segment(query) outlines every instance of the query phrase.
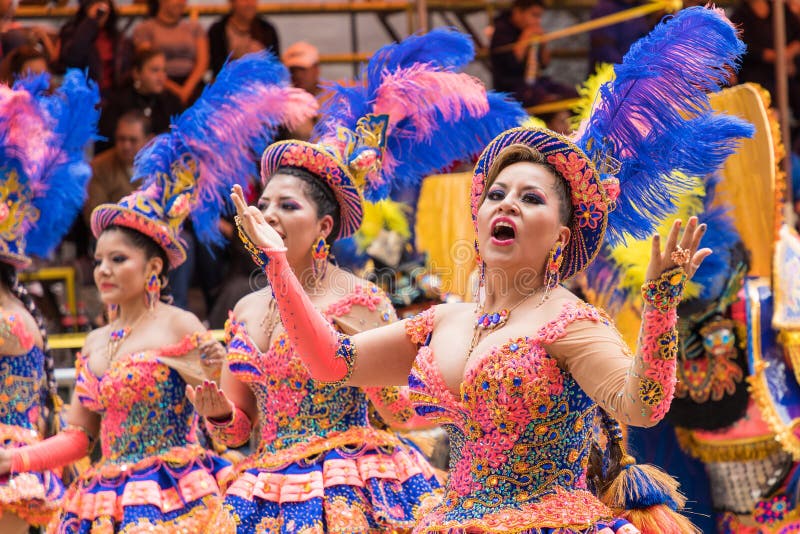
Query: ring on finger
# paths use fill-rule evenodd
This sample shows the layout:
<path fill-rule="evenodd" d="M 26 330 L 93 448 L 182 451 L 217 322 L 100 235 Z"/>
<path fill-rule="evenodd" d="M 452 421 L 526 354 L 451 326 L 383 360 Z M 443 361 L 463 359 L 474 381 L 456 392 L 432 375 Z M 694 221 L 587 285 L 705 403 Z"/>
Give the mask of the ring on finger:
<path fill-rule="evenodd" d="M 688 264 L 691 258 L 691 250 L 682 248 L 677 244 L 675 250 L 671 253 L 670 257 L 673 262 L 678 265 L 684 265 Z"/>
<path fill-rule="evenodd" d="M 240 226 L 241 226 L 241 218 L 238 214 L 234 216 L 234 221 L 237 227 Z"/>

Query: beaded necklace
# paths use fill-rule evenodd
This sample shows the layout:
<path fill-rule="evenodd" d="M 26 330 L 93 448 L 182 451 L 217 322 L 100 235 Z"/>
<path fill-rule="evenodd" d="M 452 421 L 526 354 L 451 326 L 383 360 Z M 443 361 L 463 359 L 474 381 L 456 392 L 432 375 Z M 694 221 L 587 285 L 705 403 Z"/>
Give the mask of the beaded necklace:
<path fill-rule="evenodd" d="M 469 361 L 483 331 L 490 332 L 496 330 L 505 326 L 512 312 L 535 294 L 538 294 L 540 287 L 524 297 L 510 308 L 503 308 L 495 312 L 484 312 L 482 304 L 477 310 L 478 316 L 473 327 L 473 334 L 469 348 L 466 356 L 465 361 Z M 545 297 L 536 305 L 534 309 L 538 308 L 546 302 L 549 295 L 545 295 Z"/>
<path fill-rule="evenodd" d="M 116 356 L 121 346 L 124 341 L 134 329 L 149 312 L 144 312 L 129 326 L 113 329 L 111 332 L 107 347 L 107 359 L 110 364 Z"/>

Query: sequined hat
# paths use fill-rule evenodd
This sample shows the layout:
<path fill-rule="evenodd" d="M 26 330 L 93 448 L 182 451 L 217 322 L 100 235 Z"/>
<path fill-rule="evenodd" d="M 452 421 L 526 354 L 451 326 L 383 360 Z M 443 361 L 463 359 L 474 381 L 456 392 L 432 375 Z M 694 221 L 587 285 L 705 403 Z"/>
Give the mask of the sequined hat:
<path fill-rule="evenodd" d="M 306 92 L 289 86 L 288 70 L 272 55 L 266 51 L 247 55 L 225 65 L 213 84 L 207 88 L 193 106 L 173 121 L 169 132 L 156 137 L 137 154 L 134 165 L 134 180 L 142 179 L 142 186 L 116 204 L 102 204 L 93 211 L 91 221 L 92 233 L 97 237 L 112 224 L 134 229 L 150 237 L 166 252 L 170 266 L 175 268 L 186 260 L 186 252 L 179 236 L 183 222 L 190 215 L 197 238 L 202 242 L 221 242 L 222 238 L 217 225 L 231 186 L 236 183 L 244 184 L 249 177 L 257 175 L 257 156 L 274 136 L 279 126 L 284 125 L 293 128 L 314 116 L 317 110 L 316 100 Z"/>

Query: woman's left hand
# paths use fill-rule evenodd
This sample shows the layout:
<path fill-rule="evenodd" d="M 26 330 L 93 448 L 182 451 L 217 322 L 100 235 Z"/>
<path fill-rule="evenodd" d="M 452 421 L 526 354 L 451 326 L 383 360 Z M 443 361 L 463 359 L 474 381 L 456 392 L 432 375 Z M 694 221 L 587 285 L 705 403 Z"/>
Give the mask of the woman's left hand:
<path fill-rule="evenodd" d="M 701 239 L 707 228 L 706 224 L 698 224 L 698 218 L 693 216 L 689 218 L 679 243 L 678 238 L 682 223 L 680 219 L 675 221 L 666 240 L 665 249 L 661 251 L 661 237 L 657 234 L 653 237 L 651 259 L 646 272 L 646 280 L 655 280 L 664 272 L 677 266 L 681 266 L 686 273 L 687 278 L 691 278 L 697 270 L 705 258 L 711 254 L 712 250 L 708 248 L 698 249 Z"/>
<path fill-rule="evenodd" d="M 226 349 L 221 343 L 215 340 L 209 340 L 199 346 L 201 354 L 201 362 L 204 368 L 206 375 L 215 380 L 219 378 L 222 366 L 225 360 L 226 354 Z"/>

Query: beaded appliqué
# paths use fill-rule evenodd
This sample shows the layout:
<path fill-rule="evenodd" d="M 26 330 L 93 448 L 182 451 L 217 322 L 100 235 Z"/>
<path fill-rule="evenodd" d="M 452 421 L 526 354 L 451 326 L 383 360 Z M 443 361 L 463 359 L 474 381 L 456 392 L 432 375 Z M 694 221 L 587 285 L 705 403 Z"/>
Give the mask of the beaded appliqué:
<path fill-rule="evenodd" d="M 237 214 L 235 221 L 238 235 L 245 248 L 250 255 L 256 265 L 263 270 L 269 263 L 269 258 L 267 254 L 253 243 L 243 230 L 239 216 Z"/>
<path fill-rule="evenodd" d="M 661 312 L 665 312 L 671 308 L 676 308 L 680 302 L 681 298 L 687 278 L 686 274 L 682 267 L 676 267 L 662 273 L 658 279 L 645 282 L 642 287 L 642 296 L 646 302 Z"/>
<path fill-rule="evenodd" d="M 677 379 L 676 374 L 678 348 L 677 316 L 675 308 L 670 308 L 666 313 L 653 309 L 647 310 L 644 315 L 640 345 L 642 353 L 642 362 L 644 366 L 644 376 L 640 377 L 639 390 L 639 397 L 644 406 L 651 410 L 650 420 L 656 422 L 662 419 L 668 411 L 675 393 Z"/>
<path fill-rule="evenodd" d="M 598 311 L 587 304 L 568 304 L 557 319 L 545 325 L 532 337 L 512 339 L 492 350 L 467 372 L 457 398 L 447 387 L 438 369 L 430 346 L 424 345 L 420 348 L 409 379 L 412 400 L 418 413 L 447 429 L 451 444 L 450 475 L 443 504 L 423 516 L 417 530 L 421 532 L 436 532 L 470 528 L 491 532 L 517 532 L 533 530 L 543 524 L 583 531 L 613 514 L 587 490 L 586 472 L 590 447 L 597 424 L 597 406 L 544 349 L 544 345 L 555 341 L 566 333 L 566 327 L 575 320 L 607 321 Z M 426 341 L 433 327 L 433 310 L 406 321 L 406 331 L 411 341 L 419 346 Z"/>

